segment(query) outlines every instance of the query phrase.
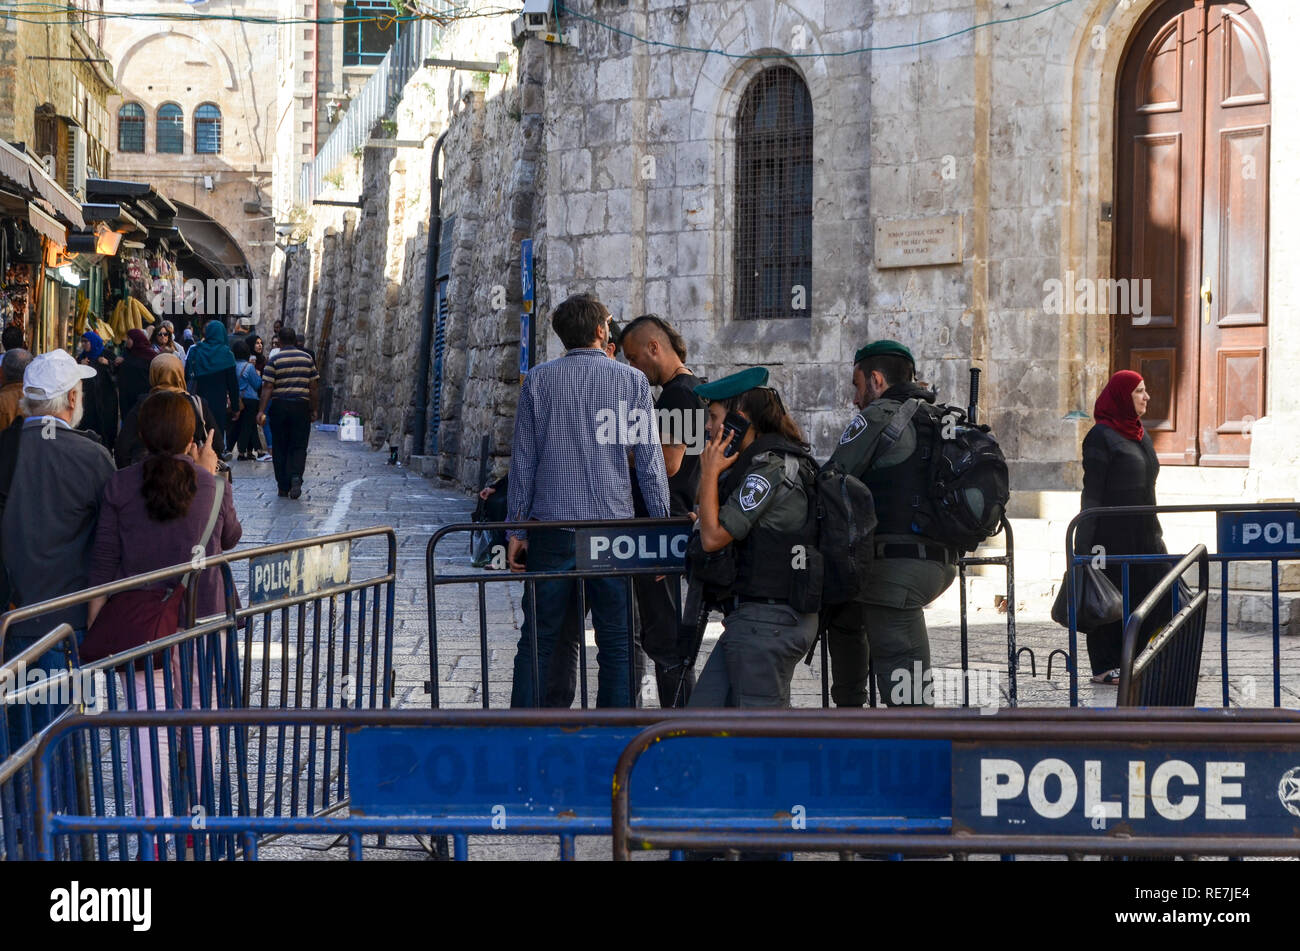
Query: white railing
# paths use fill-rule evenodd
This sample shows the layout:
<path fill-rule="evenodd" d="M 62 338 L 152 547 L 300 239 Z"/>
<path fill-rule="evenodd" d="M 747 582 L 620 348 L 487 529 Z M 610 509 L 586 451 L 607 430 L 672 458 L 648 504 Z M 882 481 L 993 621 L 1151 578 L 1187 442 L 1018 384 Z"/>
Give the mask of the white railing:
<path fill-rule="evenodd" d="M 406 83 L 435 50 L 444 28 L 431 19 L 403 22 L 400 38 L 384 57 L 359 93 L 353 100 L 311 163 L 304 165 L 300 173 L 298 195 L 299 203 L 306 209 L 320 193 L 323 179 L 369 139 L 375 123 L 390 115 L 399 103 Z M 436 12 L 451 7 L 451 0 L 425 0 L 423 6 Z"/>

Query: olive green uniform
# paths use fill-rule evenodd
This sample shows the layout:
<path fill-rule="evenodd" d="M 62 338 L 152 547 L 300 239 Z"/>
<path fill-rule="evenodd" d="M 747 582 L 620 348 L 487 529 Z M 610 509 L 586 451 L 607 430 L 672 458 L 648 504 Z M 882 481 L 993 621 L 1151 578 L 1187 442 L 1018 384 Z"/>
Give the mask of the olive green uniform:
<path fill-rule="evenodd" d="M 832 670 L 832 698 L 837 706 L 861 706 L 868 701 L 868 668 L 873 655 L 878 694 L 887 705 L 931 704 L 929 643 L 923 608 L 944 592 L 956 577 L 956 553 L 948 551 L 941 561 L 933 557 L 944 547 L 923 535 L 881 532 L 876 530 L 876 552 L 861 600 L 827 609 L 826 621 Z M 926 392 L 915 384 L 902 384 L 870 404 L 850 422 L 830 460 L 871 487 L 873 482 L 902 478 L 919 481 L 907 464 L 918 447 L 916 424 L 910 421 L 894 444 L 874 458 L 879 439 L 907 398 Z M 916 550 L 932 557 L 881 557 L 883 545 L 923 546 Z M 889 522 L 877 496 L 877 514 L 883 526 Z M 916 485 L 916 492 L 926 491 L 927 486 Z"/>
<path fill-rule="evenodd" d="M 795 667 L 817 638 L 817 614 L 796 612 L 785 599 L 739 600 L 723 621 L 724 631 L 704 667 L 688 705 L 694 707 L 788 707 L 790 686 Z M 788 531 L 796 530 L 806 521 L 808 501 L 798 476 L 798 459 L 773 451 L 759 453 L 719 509 L 719 523 L 734 539 L 732 544 L 742 545 L 756 526 Z M 798 557 L 789 551 L 757 552 L 757 557 L 786 558 Z"/>

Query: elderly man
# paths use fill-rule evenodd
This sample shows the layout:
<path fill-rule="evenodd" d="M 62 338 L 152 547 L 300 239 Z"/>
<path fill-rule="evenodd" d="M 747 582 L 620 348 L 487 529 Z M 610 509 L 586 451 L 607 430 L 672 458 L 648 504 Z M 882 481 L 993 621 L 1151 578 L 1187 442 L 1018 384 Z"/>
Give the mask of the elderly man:
<path fill-rule="evenodd" d="M 17 455 L 0 523 L 0 549 L 11 588 L 10 599 L 17 606 L 26 606 L 81 590 L 88 585 L 90 555 L 103 487 L 116 470 L 111 455 L 94 439 L 77 431 L 83 412 L 82 381 L 95 375 L 94 368 L 78 365 L 66 351 L 58 350 L 31 359 L 24 374 L 20 411 L 25 417 L 17 443 Z M 3 658 L 9 659 L 59 624 L 67 621 L 82 637 L 87 623 L 85 604 L 38 617 L 9 629 L 3 645 Z M 60 650 L 42 655 L 37 665 L 48 670 L 60 669 L 65 664 Z M 58 711 L 54 708 L 33 709 L 33 729 L 41 729 Z"/>
<path fill-rule="evenodd" d="M 23 376 L 27 366 L 32 361 L 32 355 L 26 349 L 16 348 L 5 351 L 3 358 L 0 362 L 0 378 L 3 384 L 0 388 L 0 431 L 7 429 L 19 415 L 19 402 L 22 396 L 22 386 Z"/>
<path fill-rule="evenodd" d="M 514 428 L 508 495 L 509 522 L 630 518 L 634 515 L 628 461 L 629 448 L 635 457 L 640 491 L 649 517 L 662 518 L 668 514 L 668 487 L 662 452 L 655 438 L 640 439 L 633 447 L 602 437 L 601 418 L 630 409 L 654 419 L 648 381 L 642 373 L 608 358 L 610 313 L 599 300 L 587 295 L 575 295 L 558 305 L 551 322 L 567 353 L 530 370 L 521 389 Z M 544 699 L 534 692 L 532 643 L 534 624 L 539 692 L 546 689 L 550 664 L 560 632 L 580 623 L 576 581 L 562 579 L 536 582 L 536 618 L 530 596 L 524 596 L 524 624 L 515 660 L 511 706 L 541 706 Z M 597 707 L 630 706 L 634 702 L 627 675 L 630 642 L 625 582 L 620 577 L 585 581 L 586 602 L 593 616 L 599 663 Z M 572 530 L 528 530 L 525 524 L 509 532 L 507 558 L 512 571 L 566 571 L 575 568 L 575 538 Z"/>

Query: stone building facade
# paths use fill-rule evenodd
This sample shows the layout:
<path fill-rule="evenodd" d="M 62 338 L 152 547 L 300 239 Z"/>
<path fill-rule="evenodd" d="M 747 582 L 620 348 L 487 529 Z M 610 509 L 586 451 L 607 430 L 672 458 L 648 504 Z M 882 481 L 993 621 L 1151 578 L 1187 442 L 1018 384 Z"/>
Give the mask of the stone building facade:
<path fill-rule="evenodd" d="M 965 403 L 968 367 L 984 370 L 981 406 L 1011 461 L 1013 485 L 1025 500 L 1059 493 L 1077 507 L 1078 449 L 1096 395 L 1113 369 L 1136 365 L 1158 390 L 1149 422 L 1159 438 L 1170 493 L 1212 498 L 1293 497 L 1300 459 L 1293 440 L 1300 398 L 1283 385 L 1294 359 L 1296 272 L 1284 265 L 1298 241 L 1294 182 L 1296 67 L 1279 54 L 1300 31 L 1300 10 L 1285 1 L 1178 3 L 1174 0 L 1081 0 L 1054 6 L 1039 0 L 886 0 L 851 4 L 830 0 L 721 0 L 693 3 L 579 0 L 558 26 L 576 41 L 568 46 L 526 39 L 507 79 L 451 111 L 436 107 L 398 135 L 450 131 L 445 142 L 443 215 L 455 214 L 442 378 L 437 471 L 470 483 L 484 433 L 498 458 L 508 452 L 518 338 L 518 238 L 533 238 L 541 324 L 551 302 L 582 289 L 596 292 L 621 321 L 652 310 L 684 331 L 695 371 L 714 377 L 752 363 L 765 364 L 821 456 L 828 453 L 850 413 L 849 360 L 866 339 L 893 336 L 913 348 L 922 375 L 952 402 Z M 811 107 L 811 276 L 805 313 L 757 319 L 737 305 L 739 145 L 745 98 L 767 72 L 792 70 Z M 385 418 L 375 437 L 413 432 L 399 377 L 416 361 L 404 348 L 393 366 L 381 326 L 351 314 L 356 376 L 393 380 L 356 408 Z M 1098 308 L 1120 279 L 1153 282 L 1145 313 Z M 1219 161 L 1223 187 L 1185 178 L 1194 146 Z M 368 202 L 350 240 L 369 231 L 377 248 L 394 223 Z M 935 258 L 916 266 L 898 255 L 924 232 L 941 233 Z M 419 323 L 403 310 L 399 348 L 418 340 Z M 1197 70 L 1211 70 L 1210 96 L 1195 102 Z M 559 354 L 558 340 L 542 332 L 538 360 Z M 1064 307 L 1051 288 L 1068 284 L 1082 295 Z M 408 239 L 419 231 L 407 223 L 398 249 L 415 265 Z M 396 189 L 392 158 L 378 177 Z M 426 204 L 403 205 L 427 222 Z"/>
<path fill-rule="evenodd" d="M 73 137 L 80 136 L 84 145 L 84 173 L 105 177 L 111 166 L 111 127 L 108 109 L 109 98 L 114 89 L 113 67 L 103 62 L 103 21 L 90 18 L 103 5 L 89 0 L 69 5 L 68 13 L 44 22 L 22 15 L 22 7 L 0 3 L 0 140 L 23 144 L 29 153 L 44 160 L 52 176 L 74 196 L 85 199 L 84 186 L 75 181 Z"/>
<path fill-rule="evenodd" d="M 269 329 L 270 321 L 262 319 L 274 299 L 268 280 L 275 243 L 271 203 L 276 107 L 274 77 L 277 66 L 279 28 L 273 23 L 108 18 L 103 43 L 116 72 L 119 93 L 109 101 L 114 174 L 117 178 L 148 182 L 181 206 L 178 223 L 202 256 L 212 262 L 214 276 L 251 279 L 258 319 Z M 109 12 L 136 14 L 193 14 L 194 8 L 180 0 L 153 0 L 116 4 L 109 0 Z M 236 0 L 229 12 L 240 17 L 272 18 L 283 15 L 280 3 Z M 142 114 L 143 143 L 121 129 L 129 114 Z"/>

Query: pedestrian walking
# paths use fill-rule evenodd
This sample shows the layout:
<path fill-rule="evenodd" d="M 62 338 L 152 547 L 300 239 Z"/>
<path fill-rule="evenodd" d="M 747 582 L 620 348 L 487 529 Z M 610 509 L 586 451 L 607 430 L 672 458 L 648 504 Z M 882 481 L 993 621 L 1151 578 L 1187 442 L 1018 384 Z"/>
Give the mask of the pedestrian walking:
<path fill-rule="evenodd" d="M 662 452 L 654 442 L 642 440 L 632 447 L 599 437 L 599 421 L 609 413 L 637 411 L 653 416 L 648 383 L 642 374 L 607 357 L 610 311 L 591 295 L 575 295 L 558 305 L 551 323 L 566 348 L 565 355 L 530 369 L 521 388 L 513 436 L 508 488 L 509 521 L 521 524 L 508 533 L 507 558 L 512 571 L 566 571 L 576 567 L 573 531 L 529 530 L 522 524 L 532 520 L 616 519 L 633 517 L 627 452 L 633 451 L 647 512 L 654 518 L 667 515 L 667 484 Z M 561 579 L 535 582 L 536 616 L 528 593 L 523 600 L 524 622 L 514 664 L 511 706 L 542 706 L 553 651 L 561 629 L 578 624 L 577 582 Z M 599 663 L 597 707 L 628 706 L 634 701 L 627 674 L 630 640 L 627 619 L 627 592 L 621 578 L 584 581 L 586 603 L 591 606 Z M 538 678 L 534 687 L 534 637 Z"/>
<path fill-rule="evenodd" d="M 1160 466 L 1150 435 L 1140 423 L 1150 401 L 1142 376 L 1128 369 L 1114 373 L 1094 404 L 1094 424 L 1082 443 L 1083 486 L 1081 508 L 1156 504 L 1155 486 Z M 1101 568 L 1118 589 L 1123 591 L 1123 565 L 1109 560 L 1108 556 L 1167 554 L 1161 526 L 1157 515 L 1097 517 L 1081 521 L 1076 534 L 1075 552 L 1101 556 Z M 1124 618 L 1087 633 L 1087 649 L 1095 683 L 1111 685 L 1119 682 Z M 1129 606 L 1138 605 L 1160 581 L 1171 566 L 1159 563 L 1137 563 L 1129 567 Z M 1143 644 L 1171 618 L 1171 602 L 1164 598 L 1144 623 L 1139 643 Z"/>
<path fill-rule="evenodd" d="M 269 421 L 272 435 L 271 450 L 279 496 L 298 500 L 301 494 L 311 425 L 318 415 L 319 377 L 313 358 L 298 347 L 298 339 L 293 329 L 284 327 L 280 332 L 282 349 L 269 359 L 263 373 L 257 424 L 261 425 Z"/>
<path fill-rule="evenodd" d="M 196 422 L 194 429 L 194 442 L 201 446 L 208 441 L 208 431 L 217 428 L 217 419 L 206 399 L 185 390 L 185 368 L 177 358 L 168 353 L 162 353 L 149 366 L 149 392 L 140 398 L 122 420 L 122 429 L 117 435 L 117 442 L 113 449 L 113 456 L 120 470 L 145 459 L 145 449 L 139 433 L 140 407 L 149 396 L 162 391 L 184 394 L 193 406 Z"/>
<path fill-rule="evenodd" d="M 133 329 L 127 333 L 127 349 L 117 358 L 115 367 L 118 396 L 119 419 L 124 416 L 150 388 L 149 379 L 149 366 L 157 354 L 143 330 Z"/>
<path fill-rule="evenodd" d="M 75 592 L 88 587 L 90 551 L 104 485 L 115 472 L 111 455 L 96 440 L 78 431 L 84 412 L 83 382 L 96 374 L 91 367 L 79 365 L 61 348 L 34 358 L 25 369 L 20 412 L 25 416 L 18 438 L 10 485 L 3 494 L 5 501 L 0 527 L 0 549 L 10 588 L 10 603 L 21 607 Z M 79 643 L 86 630 L 86 606 L 82 604 L 42 615 L 11 627 L 3 644 L 3 659 L 10 659 L 61 623 L 69 623 Z M 55 649 L 41 656 L 34 666 L 51 672 L 67 668 L 63 649 Z M 59 708 L 46 704 L 33 709 L 31 726 L 37 731 L 49 723 Z M 11 740 L 23 741 L 20 716 L 10 716 Z"/>
<path fill-rule="evenodd" d="M 219 457 L 228 461 L 231 456 L 230 447 L 225 443 L 229 420 L 238 416 L 242 408 L 235 368 L 235 358 L 227 343 L 226 328 L 220 319 L 213 318 L 206 323 L 203 330 L 203 341 L 192 348 L 184 365 L 188 390 L 206 400 L 217 422 L 218 435 L 215 443 Z"/>
<path fill-rule="evenodd" d="M 85 381 L 84 386 L 86 409 L 83 420 L 83 429 L 96 433 L 102 444 L 112 452 L 118 430 L 119 412 L 117 388 L 109 360 L 105 353 L 105 345 L 101 337 L 93 331 L 88 330 L 82 334 L 78 363 L 93 368 L 96 372 L 96 376 Z"/>
<path fill-rule="evenodd" d="M 213 557 L 236 546 L 243 533 L 225 480 L 217 476 L 218 460 L 212 444 L 217 431 L 211 430 L 202 447 L 193 440 L 197 422 L 191 400 L 183 393 L 162 389 L 145 398 L 139 410 L 139 433 L 146 450 L 145 459 L 113 474 L 105 485 L 91 554 L 89 583 L 93 586 L 191 561 L 196 551 Z M 211 567 L 188 578 L 183 589 L 176 580 L 144 592 L 132 591 L 91 601 L 88 611 L 90 631 L 85 644 L 87 659 L 97 659 L 145 644 L 141 625 L 121 622 L 139 613 L 111 607 L 114 601 L 153 598 L 152 606 L 161 605 L 172 633 L 177 627 L 188 586 L 196 586 L 196 619 L 223 613 L 225 606 L 220 571 Z M 171 730 L 138 730 L 142 784 L 136 793 L 141 815 L 173 815 L 168 751 Z M 171 651 L 172 701 L 169 705 L 163 672 L 138 669 L 126 689 L 133 692 L 136 709 L 182 707 L 179 651 Z M 154 746 L 160 768 L 161 803 L 154 801 Z M 194 765 L 203 762 L 203 730 L 195 730 Z M 192 674 L 192 706 L 200 706 L 201 688 L 196 671 Z"/>
<path fill-rule="evenodd" d="M 22 397 L 23 375 L 32 358 L 31 352 L 18 347 L 5 350 L 3 358 L 0 362 L 0 378 L 3 382 L 0 386 L 0 432 L 6 429 L 21 416 L 19 406 Z"/>
<path fill-rule="evenodd" d="M 248 461 L 260 457 L 256 450 L 257 417 L 262 379 L 250 357 L 251 353 L 246 342 L 242 340 L 234 343 L 233 350 L 236 361 L 236 374 L 239 385 L 242 409 L 234 428 L 239 459 Z"/>

